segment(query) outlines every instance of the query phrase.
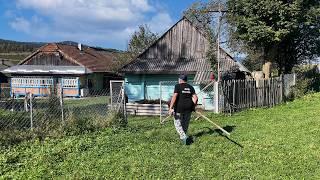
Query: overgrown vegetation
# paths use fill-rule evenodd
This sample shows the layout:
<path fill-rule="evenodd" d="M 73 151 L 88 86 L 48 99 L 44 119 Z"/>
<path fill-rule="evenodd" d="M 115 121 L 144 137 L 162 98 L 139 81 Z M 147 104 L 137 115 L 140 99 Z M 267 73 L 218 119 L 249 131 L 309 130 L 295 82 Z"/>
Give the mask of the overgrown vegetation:
<path fill-rule="evenodd" d="M 317 92 L 320 92 L 320 76 L 317 66 L 311 66 L 307 65 L 305 66 L 300 66 L 294 69 L 295 72 L 297 76 L 297 81 L 295 87 L 293 91 L 293 95 L 298 98 L 303 96 L 306 94 Z"/>
<path fill-rule="evenodd" d="M 211 178 L 228 179 L 318 179 L 320 175 L 318 160 L 319 153 L 318 149 L 320 128 L 319 122 L 320 94 L 310 94 L 298 100 L 269 109 L 254 109 L 239 113 L 230 117 L 208 114 L 208 116 L 231 132 L 230 138 L 224 137 L 210 124 L 205 121 L 192 121 L 190 128 L 190 134 L 196 138 L 194 143 L 189 146 L 181 145 L 171 121 L 161 126 L 157 117 L 130 117 L 127 128 L 117 129 L 107 128 L 102 131 L 66 137 L 61 139 L 46 138 L 44 141 L 32 140 L 14 146 L 0 148 L 0 178 L 26 179 L 43 178 L 109 178 L 138 179 L 182 179 L 186 178 L 205 179 Z"/>
<path fill-rule="evenodd" d="M 133 33 L 129 41 L 128 46 L 128 51 L 131 55 L 133 58 L 141 53 L 153 43 L 158 39 L 158 35 L 155 33 L 153 33 L 147 25 L 140 25 L 138 30 Z"/>
<path fill-rule="evenodd" d="M 23 109 L 17 109 L 11 110 L 10 102 L 7 109 L 0 109 L 0 146 L 6 146 L 20 143 L 25 140 L 36 139 L 43 141 L 46 137 L 57 138 L 61 138 L 65 136 L 78 135 L 99 131 L 105 128 L 118 128 L 125 127 L 127 123 L 121 113 L 108 109 L 107 109 L 109 97 L 90 98 L 86 98 L 86 100 L 66 100 L 63 117 L 59 99 L 55 96 L 51 96 L 47 99 L 37 99 L 33 101 L 33 128 L 31 128 L 30 112 L 27 112 Z M 11 106 L 24 108 L 23 103 L 19 106 Z M 18 102 L 13 102 L 17 105 Z"/>
<path fill-rule="evenodd" d="M 218 4 L 214 1 L 210 1 L 206 3 L 197 2 L 193 3 L 187 10 L 183 12 L 184 16 L 190 21 L 191 21 L 193 25 L 205 35 L 208 41 L 209 45 L 209 47 L 206 52 L 206 57 L 210 63 L 213 71 L 216 75 L 215 77 L 217 77 L 218 72 L 217 71 L 217 37 L 219 30 L 222 27 L 214 27 L 220 25 L 213 21 L 213 17 L 212 14 L 208 13 L 208 9 L 215 8 L 217 8 Z"/>
<path fill-rule="evenodd" d="M 320 22 L 318 15 L 320 11 L 320 4 L 319 0 L 309 0 L 305 1 L 299 0 L 265 0 L 261 1 L 251 0 L 227 0 L 228 16 L 228 22 L 230 26 L 230 37 L 240 42 L 241 48 L 244 52 L 248 53 L 261 54 L 264 62 L 271 62 L 276 64 L 279 74 L 286 73 L 290 73 L 294 66 L 306 60 L 311 60 L 320 55 L 320 44 L 319 33 Z"/>

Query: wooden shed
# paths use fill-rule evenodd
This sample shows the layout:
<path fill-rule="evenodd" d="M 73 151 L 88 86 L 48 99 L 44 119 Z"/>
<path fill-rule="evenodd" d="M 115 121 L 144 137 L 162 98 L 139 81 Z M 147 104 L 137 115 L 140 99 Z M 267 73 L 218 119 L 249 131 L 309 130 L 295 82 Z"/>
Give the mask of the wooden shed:
<path fill-rule="evenodd" d="M 188 79 L 191 81 L 210 81 L 210 75 L 213 70 L 210 63 L 206 58 L 206 53 L 209 47 L 209 43 L 205 35 L 190 22 L 187 18 L 184 17 L 176 23 L 155 42 L 135 59 L 121 69 L 121 72 L 125 74 L 126 87 L 126 91 L 129 101 L 137 101 L 145 99 L 154 100 L 160 98 L 159 81 L 177 81 L 179 74 L 183 73 L 188 75 Z M 226 71 L 237 66 L 239 70 L 248 71 L 245 67 L 238 62 L 234 60 L 232 56 L 228 54 L 225 50 L 221 48 L 220 71 Z M 167 87 L 172 89 L 174 87 Z"/>

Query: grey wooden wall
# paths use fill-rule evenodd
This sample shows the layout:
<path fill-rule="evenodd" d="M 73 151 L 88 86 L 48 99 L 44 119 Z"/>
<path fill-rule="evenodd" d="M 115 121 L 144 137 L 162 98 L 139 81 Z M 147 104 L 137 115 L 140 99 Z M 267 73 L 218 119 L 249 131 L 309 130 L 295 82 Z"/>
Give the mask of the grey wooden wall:
<path fill-rule="evenodd" d="M 78 65 L 64 58 L 60 53 L 56 52 L 54 53 L 37 53 L 37 54 L 33 56 L 25 62 L 24 61 L 24 65 L 41 65 L 58 66 L 76 66 Z"/>
<path fill-rule="evenodd" d="M 209 43 L 204 34 L 199 31 L 189 20 L 184 18 L 178 22 L 167 32 L 154 44 L 142 54 L 137 58 L 146 59 L 168 59 L 175 60 L 181 58 L 191 59 L 204 58 L 206 57 L 206 53 L 209 47 Z M 230 68 L 235 65 L 236 65 L 232 58 L 222 49 L 221 49 L 220 53 L 221 57 L 221 67 L 220 65 L 222 71 Z"/>

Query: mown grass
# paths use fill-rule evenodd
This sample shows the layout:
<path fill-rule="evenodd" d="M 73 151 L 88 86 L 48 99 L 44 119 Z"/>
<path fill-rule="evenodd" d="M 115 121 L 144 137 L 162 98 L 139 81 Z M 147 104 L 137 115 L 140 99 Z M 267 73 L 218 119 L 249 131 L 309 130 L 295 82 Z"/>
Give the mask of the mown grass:
<path fill-rule="evenodd" d="M 171 122 L 160 126 L 158 117 L 130 117 L 127 129 L 106 129 L 100 132 L 90 133 L 85 135 L 66 137 L 62 139 L 47 139 L 43 142 L 35 141 L 24 142 L 16 146 L 1 148 L 0 153 L 0 174 L 2 178 L 10 177 L 15 178 L 96 178 L 100 177 L 111 178 L 159 178 L 163 179 L 172 178 L 182 179 L 189 178 L 207 179 L 212 178 L 241 179 L 245 178 L 262 179 L 320 179 L 320 152 L 319 148 L 320 140 L 320 94 L 313 94 L 292 102 L 269 109 L 255 109 L 236 114 L 232 117 L 209 115 L 214 120 L 231 131 L 231 135 L 229 139 L 219 134 L 217 130 L 205 121 L 193 121 L 190 125 L 190 134 L 196 137 L 195 142 L 189 146 L 181 145 Z"/>

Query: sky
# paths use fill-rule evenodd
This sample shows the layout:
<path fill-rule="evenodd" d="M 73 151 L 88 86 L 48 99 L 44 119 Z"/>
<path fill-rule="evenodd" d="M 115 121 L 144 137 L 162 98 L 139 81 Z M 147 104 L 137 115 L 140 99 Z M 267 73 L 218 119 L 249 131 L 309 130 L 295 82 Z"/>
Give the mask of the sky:
<path fill-rule="evenodd" d="M 182 17 L 183 11 L 187 9 L 195 0 L 0 0 L 0 39 L 5 39 L 18 41 L 47 42 L 74 41 L 93 46 L 97 46 L 125 50 L 130 37 L 135 30 L 137 30 L 139 25 L 146 24 L 150 27 L 151 31 L 161 35 L 163 33 Z"/>

